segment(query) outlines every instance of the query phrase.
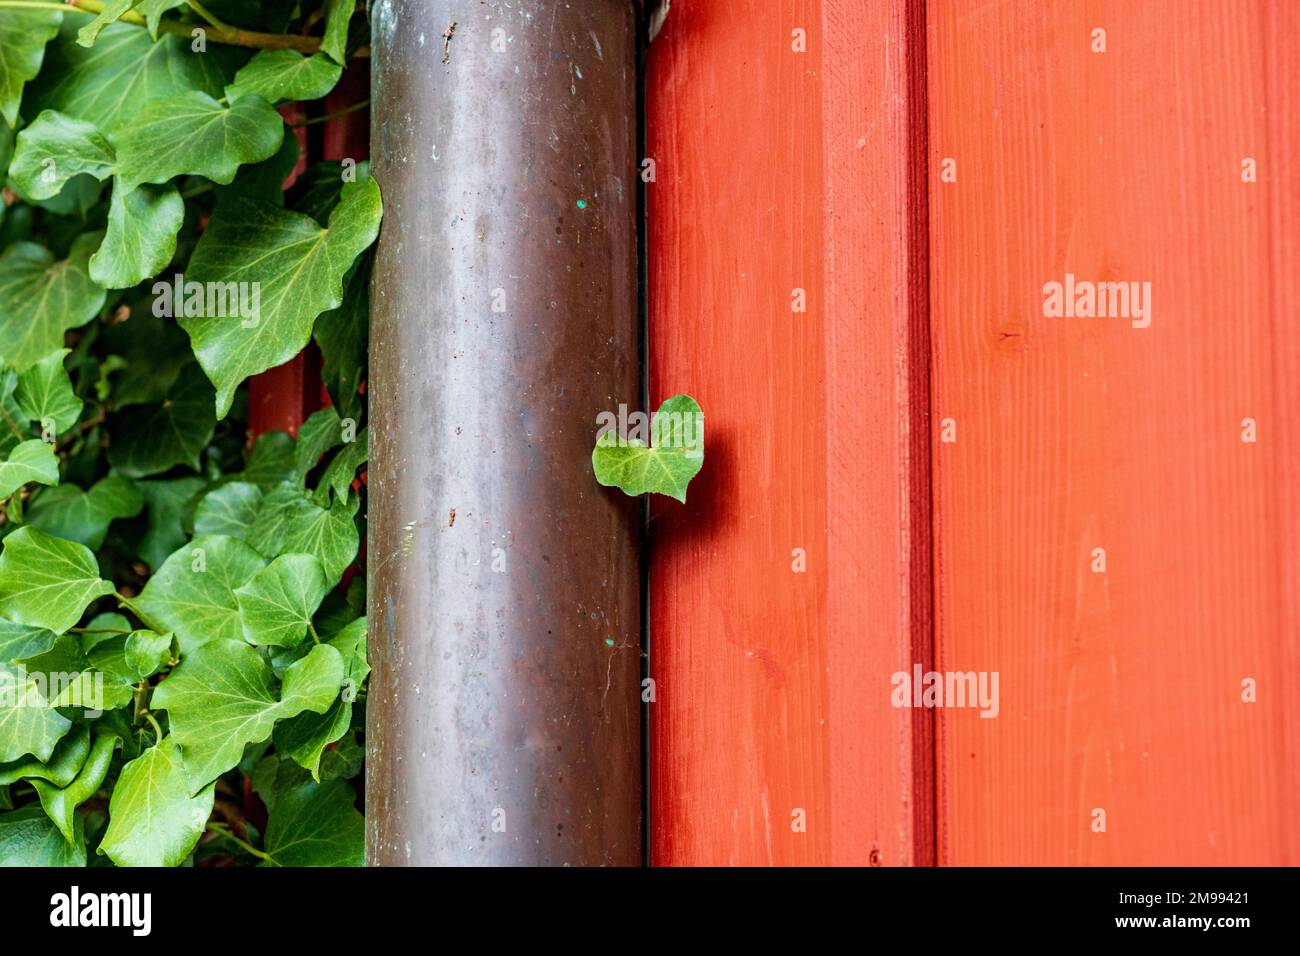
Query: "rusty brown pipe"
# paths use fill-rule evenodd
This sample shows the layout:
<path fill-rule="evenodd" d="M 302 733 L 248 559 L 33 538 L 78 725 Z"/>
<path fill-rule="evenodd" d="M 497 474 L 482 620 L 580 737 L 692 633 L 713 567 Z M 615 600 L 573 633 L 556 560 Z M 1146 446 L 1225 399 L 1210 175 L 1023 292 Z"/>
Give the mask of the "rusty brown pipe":
<path fill-rule="evenodd" d="M 637 502 L 596 484 L 589 465 L 597 413 L 637 404 L 636 16 L 628 0 L 512 0 L 380 0 L 372 5 L 372 158 L 386 208 L 372 285 L 370 368 L 369 651 L 373 667 L 367 707 L 367 859 L 371 865 L 638 865 L 641 861 L 639 509 Z"/>

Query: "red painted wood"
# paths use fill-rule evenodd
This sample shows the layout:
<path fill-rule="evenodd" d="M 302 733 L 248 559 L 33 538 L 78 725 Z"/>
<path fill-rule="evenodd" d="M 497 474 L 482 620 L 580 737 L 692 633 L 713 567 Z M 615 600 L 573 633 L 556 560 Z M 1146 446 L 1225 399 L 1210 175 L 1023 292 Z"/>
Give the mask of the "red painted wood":
<path fill-rule="evenodd" d="M 903 2 L 864 4 L 855 0 L 676 2 L 650 53 L 647 93 L 649 155 L 656 160 L 656 181 L 647 185 L 649 227 L 650 383 L 652 405 L 679 391 L 699 398 L 707 421 L 706 462 L 684 505 L 655 500 L 651 587 L 651 823 L 652 861 L 658 865 L 905 864 L 929 860 L 931 768 L 926 721 L 889 704 L 889 675 L 927 654 L 929 517 L 926 441 L 924 215 L 916 215 L 918 126 L 923 88 L 912 73 L 920 35 Z M 806 290 L 807 312 L 792 312 L 792 289 Z M 791 49 L 794 29 L 806 31 L 806 53 Z M 804 833 L 791 826 L 798 810 L 806 816 Z M 793 570 L 802 548 L 807 570 Z"/>
<path fill-rule="evenodd" d="M 1300 863 L 1296 810 L 1300 779 L 1295 681 L 1300 672 L 1297 561 L 1297 308 L 1300 304 L 1300 76 L 1293 67 L 1300 33 L 1292 4 L 1186 0 L 1148 3 L 1013 0 L 983 4 L 929 3 L 930 169 L 936 175 L 945 156 L 957 160 L 956 183 L 931 182 L 935 416 L 954 419 L 957 441 L 935 444 L 937 644 L 940 670 L 1000 672 L 1000 716 L 982 720 L 973 709 L 939 712 L 941 860 L 953 864 L 1290 864 Z M 1151 326 L 1140 330 L 1123 318 L 1044 318 L 1043 286 L 1069 272 L 1084 280 L 1151 282 Z M 1258 420 L 1258 442 L 1243 444 L 1241 420 Z M 1258 161 L 1258 183 L 1242 182 L 1242 158 Z M 1258 702 L 1241 700 L 1245 678 L 1257 681 Z M 1091 49 L 1096 28 L 1106 30 L 1106 52 Z M 1106 832 L 1093 832 L 1096 809 L 1105 811 Z M 1106 549 L 1106 570 L 1096 571 L 1094 548 Z"/>

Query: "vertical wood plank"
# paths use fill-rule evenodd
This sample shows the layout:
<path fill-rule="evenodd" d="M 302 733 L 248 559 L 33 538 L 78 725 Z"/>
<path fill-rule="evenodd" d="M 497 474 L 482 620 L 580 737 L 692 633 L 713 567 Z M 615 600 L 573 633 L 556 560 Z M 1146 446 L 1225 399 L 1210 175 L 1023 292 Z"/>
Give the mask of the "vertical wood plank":
<path fill-rule="evenodd" d="M 682 390 L 700 399 L 707 421 L 706 467 L 690 488 L 687 506 L 654 502 L 650 597 L 652 703 L 650 769 L 652 863 L 674 865 L 906 864 L 926 859 L 928 840 L 916 839 L 918 794 L 929 793 L 928 761 L 914 762 L 917 718 L 889 705 L 889 675 L 915 659 L 915 636 L 928 622 L 928 501 L 923 386 L 915 382 L 926 346 L 921 217 L 909 216 L 909 148 L 915 146 L 915 88 L 906 69 L 919 30 L 909 33 L 904 3 L 864 4 L 842 0 L 710 3 L 678 1 L 650 52 L 647 82 L 647 140 L 657 179 L 647 187 L 649 216 L 650 391 L 653 405 Z M 792 311 L 795 289 L 805 290 L 807 312 Z M 793 50 L 794 30 L 805 31 L 806 53 Z"/>
<path fill-rule="evenodd" d="M 934 415 L 955 420 L 957 442 L 935 442 L 937 655 L 941 671 L 1000 671 L 1000 716 L 982 720 L 974 709 L 939 711 L 940 859 L 951 864 L 1293 864 L 1300 861 L 1294 810 L 1300 776 L 1292 686 L 1297 674 L 1296 459 L 1297 153 L 1297 27 L 1290 7 L 1205 0 L 1148 3 L 1015 1 L 929 4 Z M 1080 280 L 1151 282 L 1151 327 L 1135 328 L 1124 318 L 1045 318 L 1043 286 L 1069 272 Z M 956 159 L 956 183 L 937 180 L 941 161 Z M 1244 157 L 1258 161 L 1258 183 L 1241 181 Z M 1258 443 L 1242 443 L 1244 418 L 1258 421 Z M 1258 684 L 1258 703 L 1241 700 L 1246 677 Z M 1091 50 L 1093 28 L 1106 30 L 1106 52 Z M 1106 832 L 1092 830 L 1094 808 L 1106 811 Z M 1094 548 L 1105 548 L 1106 572 L 1094 572 Z"/>

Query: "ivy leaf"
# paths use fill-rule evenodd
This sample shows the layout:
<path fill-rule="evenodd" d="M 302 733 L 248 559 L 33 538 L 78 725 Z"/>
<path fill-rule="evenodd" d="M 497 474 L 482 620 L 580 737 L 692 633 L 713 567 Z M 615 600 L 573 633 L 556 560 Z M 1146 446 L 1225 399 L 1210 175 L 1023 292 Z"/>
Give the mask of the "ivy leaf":
<path fill-rule="evenodd" d="M 158 36 L 158 28 L 163 13 L 182 5 L 186 0 L 137 0 L 137 12 L 145 18 L 148 31 L 151 37 L 156 40 Z"/>
<path fill-rule="evenodd" d="M 0 454 L 7 454 L 29 437 L 25 413 L 18 405 L 14 397 L 19 375 L 10 369 L 2 369 L 0 373 Z M 288 477 L 294 475 L 291 460 Z"/>
<path fill-rule="evenodd" d="M 27 524 L 62 538 L 82 544 L 96 551 L 102 544 L 108 528 L 113 520 L 139 515 L 144 503 L 143 496 L 134 485 L 122 478 L 111 475 L 94 484 L 88 492 L 73 485 L 64 485 L 42 493 L 32 505 L 27 517 Z"/>
<path fill-rule="evenodd" d="M 313 614 L 331 588 L 331 584 L 320 561 L 308 554 L 287 554 L 277 558 L 259 572 L 246 584 L 236 591 L 245 640 L 253 645 L 297 646 L 306 638 Z"/>
<path fill-rule="evenodd" d="M 295 446 L 295 469 L 300 485 L 304 484 L 309 473 L 316 465 L 326 451 L 342 442 L 342 423 L 336 410 L 330 406 L 315 412 L 300 426 Z"/>
<path fill-rule="evenodd" d="M 93 554 L 84 546 L 29 527 L 23 527 L 6 536 L 0 559 L 0 614 L 17 623 L 46 628 L 60 634 L 76 624 L 91 601 L 114 591 L 112 583 L 100 579 L 98 565 Z"/>
<path fill-rule="evenodd" d="M 143 477 L 165 471 L 176 465 L 185 465 L 197 471 L 200 464 L 199 455 L 211 440 L 216 422 L 212 406 L 213 389 L 198 368 L 191 363 L 185 367 L 161 404 L 130 408 L 115 415 L 114 441 L 109 450 L 109 462 L 121 475 L 131 478 Z"/>
<path fill-rule="evenodd" d="M 240 477 L 243 481 L 255 484 L 264 491 L 270 491 L 283 482 L 292 480 L 295 474 L 294 457 L 295 440 L 284 431 L 271 431 L 261 435 L 255 440 L 247 463 Z"/>
<path fill-rule="evenodd" d="M 175 633 L 184 653 L 190 653 L 208 641 L 219 640 L 242 641 L 243 631 L 235 591 L 249 581 L 264 565 L 264 559 L 242 541 L 228 536 L 216 535 L 196 538 L 170 556 L 150 579 L 136 600 L 136 604 L 152 620 Z"/>
<path fill-rule="evenodd" d="M 0 764 L 0 786 L 9 785 L 23 779 L 43 779 L 57 787 L 65 787 L 75 778 L 89 754 L 90 746 L 89 729 L 84 725 L 76 725 L 58 741 L 48 761 L 41 761 L 29 756 L 13 762 Z"/>
<path fill-rule="evenodd" d="M 83 325 L 94 318 L 104 303 L 107 294 L 88 274 L 88 259 L 99 243 L 99 234 L 82 232 L 73 243 L 67 259 L 57 261 L 49 250 L 32 242 L 22 241 L 11 244 L 0 257 L 0 337 L 6 362 L 19 373 L 62 346 L 64 331 Z"/>
<path fill-rule="evenodd" d="M 43 430 L 49 422 L 57 435 L 76 425 L 83 408 L 83 401 L 76 396 L 63 360 L 72 351 L 63 347 L 47 355 L 19 375 L 14 398 L 24 415 L 30 420 L 41 422 Z"/>
<path fill-rule="evenodd" d="M 127 675 L 137 682 L 161 671 L 171 658 L 173 638 L 172 634 L 159 634 L 153 631 L 144 629 L 134 631 L 125 638 L 124 661 Z M 96 660 L 92 651 L 91 660 Z"/>
<path fill-rule="evenodd" d="M 229 62 L 228 55 L 215 48 L 200 56 L 190 52 L 190 39 L 165 34 L 155 42 L 146 31 L 127 24 L 115 24 L 105 29 L 92 50 L 76 44 L 74 34 L 65 31 L 49 49 L 44 71 L 31 90 L 34 108 L 51 109 L 92 123 L 103 132 L 111 135 L 122 122 L 135 116 L 143 103 L 167 98 L 193 90 L 220 97 L 227 79 L 222 65 Z"/>
<path fill-rule="evenodd" d="M 75 809 L 94 795 L 107 775 L 118 739 L 115 734 L 98 733 L 86 761 L 73 781 L 65 787 L 60 788 L 41 780 L 31 781 L 46 813 L 71 846 L 77 843 L 74 826 Z"/>
<path fill-rule="evenodd" d="M 47 629 L 20 624 L 0 617 L 0 664 L 32 657 L 45 653 L 54 643 L 56 635 Z"/>
<path fill-rule="evenodd" d="M 42 762 L 49 761 L 56 745 L 72 726 L 71 722 L 50 706 L 35 677 L 19 664 L 0 663 L 0 763 L 15 761 L 29 754 Z M 342 666 L 340 662 L 340 685 L 342 681 Z M 338 652 L 328 648 L 336 657 Z"/>
<path fill-rule="evenodd" d="M 203 91 L 192 91 L 168 98 L 148 100 L 132 118 L 123 123 L 111 137 L 118 159 L 117 176 L 128 188 L 144 183 L 164 183 L 178 175 L 201 175 L 217 183 L 231 183 L 240 165 L 266 160 L 280 148 L 285 129 L 282 117 L 259 96 L 247 95 L 225 107 Z"/>
<path fill-rule="evenodd" d="M 341 65 L 346 65 L 346 47 L 348 36 L 348 28 L 356 6 L 356 0 L 326 0 L 326 28 L 320 49 Z"/>
<path fill-rule="evenodd" d="M 59 479 L 58 460 L 50 444 L 40 439 L 30 439 L 19 444 L 11 451 L 7 460 L 0 464 L 0 498 L 8 497 L 28 482 L 36 482 L 47 485 L 56 485 Z"/>
<path fill-rule="evenodd" d="M 338 697 L 344 676 L 343 663 L 336 649 L 328 645 L 316 645 L 308 655 L 287 669 L 278 699 L 275 693 L 273 673 L 258 651 L 241 641 L 212 640 L 191 651 L 153 692 L 152 706 L 167 710 L 173 737 L 181 747 L 191 793 L 239 763 L 245 745 L 270 738 L 275 721 L 309 710 L 323 713 Z"/>
<path fill-rule="evenodd" d="M 234 83 L 226 87 L 226 98 L 232 102 L 244 95 L 253 94 L 272 104 L 282 101 L 307 101 L 323 97 L 331 91 L 341 77 L 342 67 L 323 54 L 307 56 L 295 50 L 261 50 L 236 74 Z"/>
<path fill-rule="evenodd" d="M 703 465 L 703 414 L 697 402 L 688 395 L 677 395 L 666 400 L 651 419 L 651 447 L 635 437 L 622 437 L 612 428 L 600 435 L 592 455 L 593 470 L 600 485 L 618 487 L 630 496 L 653 492 L 667 495 L 685 503 L 687 486 Z"/>
<path fill-rule="evenodd" d="M 150 568 L 157 569 L 188 537 L 182 526 L 182 517 L 189 503 L 207 484 L 203 478 L 192 476 L 170 480 L 138 481 L 135 485 L 145 499 L 147 510 L 146 530 L 136 549 L 137 554 Z"/>
<path fill-rule="evenodd" d="M 111 174 L 115 161 L 114 153 L 107 140 L 93 124 L 47 109 L 41 113 L 32 124 L 17 134 L 15 149 L 9 172 L 20 193 L 29 200 L 46 200 L 58 195 L 71 177 L 86 173 L 102 181 Z"/>
<path fill-rule="evenodd" d="M 324 313 L 317 319 L 313 334 L 322 354 L 322 378 L 341 416 L 359 418 L 361 407 L 359 391 L 365 375 L 369 310 L 369 289 L 372 255 L 367 253 L 360 257 L 345 280 L 344 300 L 338 308 Z"/>
<path fill-rule="evenodd" d="M 74 839 L 71 844 L 67 841 L 39 806 L 33 803 L 10 812 L 0 814 L 0 867 L 84 867 L 86 863 L 83 824 L 79 816 L 74 819 Z"/>
<path fill-rule="evenodd" d="M 115 22 L 141 2 L 141 0 L 107 0 L 98 14 L 91 22 L 79 29 L 77 36 L 77 43 L 86 48 L 92 47 L 100 34 L 106 27 Z"/>
<path fill-rule="evenodd" d="M 283 484 L 264 497 L 248 540 L 253 547 L 269 559 L 283 553 L 303 553 L 318 556 L 330 581 L 337 581 L 355 557 L 359 546 L 359 537 L 354 518 L 359 506 L 359 499 L 354 494 L 326 508 L 312 502 L 302 491 L 292 484 Z"/>
<path fill-rule="evenodd" d="M 214 805 L 214 783 L 202 788 L 193 797 L 186 780 L 182 758 L 173 736 L 169 736 L 124 767 L 111 797 L 109 809 L 109 825 L 98 850 L 120 866 L 178 866 L 186 860 L 202 834 Z"/>
<path fill-rule="evenodd" d="M 10 128 L 16 125 L 24 84 L 36 76 L 40 71 L 47 42 L 58 34 L 63 15 L 61 10 L 6 10 L 4 16 L 0 18 L 0 112 Z"/>
<path fill-rule="evenodd" d="M 175 256 L 178 233 L 184 221 L 184 203 L 174 184 L 142 185 L 132 188 L 119 179 L 114 182 L 107 221 L 107 229 L 101 246 L 89 260 L 89 274 L 93 280 L 109 289 L 128 288 L 162 272 Z"/>
<path fill-rule="evenodd" d="M 200 282 L 244 282 L 260 290 L 260 309 L 254 325 L 246 329 L 242 320 L 212 316 L 180 316 L 180 324 L 190 334 L 196 356 L 217 388 L 217 416 L 223 419 L 230 407 L 236 388 L 245 378 L 289 360 L 307 344 L 315 318 L 323 311 L 337 307 L 342 299 L 342 280 L 355 258 L 376 239 L 382 213 L 379 189 L 372 178 L 347 190 L 324 230 L 309 217 L 254 200 L 233 199 L 220 205 L 195 249 L 189 264 L 189 280 Z"/>
<path fill-rule="evenodd" d="M 357 469 L 368 460 L 368 429 L 363 428 L 354 441 L 347 443 L 335 456 L 322 475 L 313 499 L 318 504 L 325 507 L 328 503 L 328 495 L 331 490 L 337 499 L 346 499 Z"/>
<path fill-rule="evenodd" d="M 256 484 L 242 481 L 233 481 L 208 493 L 199 501 L 194 517 L 194 534 L 199 535 L 228 535 L 242 540 L 246 539 L 257 514 L 258 505 L 262 497 L 262 491 Z"/>
<path fill-rule="evenodd" d="M 301 782 L 277 794 L 268 819 L 265 848 L 269 858 L 260 865 L 293 867 L 310 866 L 362 866 L 364 862 L 365 823 L 363 816 L 354 808 L 355 794 L 350 785 L 339 779 L 323 783 Z"/>
<path fill-rule="evenodd" d="M 369 666 L 366 660 L 365 618 L 357 618 L 327 643 L 339 651 L 344 663 L 344 691 L 341 699 L 337 701 L 322 715 L 308 712 L 282 722 L 275 728 L 274 737 L 277 750 L 287 754 L 319 782 L 321 778 L 321 763 L 327 747 L 342 738 L 348 731 L 352 718 L 352 701 L 369 672 Z"/>

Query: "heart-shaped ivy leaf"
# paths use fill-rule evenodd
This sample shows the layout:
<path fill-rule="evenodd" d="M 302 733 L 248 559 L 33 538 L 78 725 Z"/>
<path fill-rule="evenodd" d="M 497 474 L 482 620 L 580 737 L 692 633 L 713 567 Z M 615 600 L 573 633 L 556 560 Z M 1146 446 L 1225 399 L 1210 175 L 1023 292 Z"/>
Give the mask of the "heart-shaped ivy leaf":
<path fill-rule="evenodd" d="M 689 395 L 677 395 L 666 400 L 652 417 L 650 425 L 651 440 L 648 446 L 643 438 L 632 435 L 620 435 L 612 423 L 599 435 L 592 457 L 593 468 L 599 484 L 617 487 L 629 495 L 661 493 L 685 503 L 687 484 L 702 468 L 704 451 L 704 416 L 697 402 Z"/>

